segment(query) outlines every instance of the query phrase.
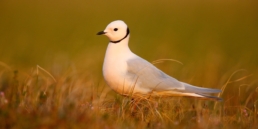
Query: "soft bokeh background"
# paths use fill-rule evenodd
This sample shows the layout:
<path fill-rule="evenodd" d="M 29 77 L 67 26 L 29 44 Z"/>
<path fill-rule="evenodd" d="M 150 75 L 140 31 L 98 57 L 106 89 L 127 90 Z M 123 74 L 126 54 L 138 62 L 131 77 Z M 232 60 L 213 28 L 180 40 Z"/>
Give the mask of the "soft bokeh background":
<path fill-rule="evenodd" d="M 124 1 L 114 0 L 110 1 L 56 0 L 49 1 L 29 0 L 20 1 L 8 0 L 0 0 L 0 62 L 2 92 L 6 89 L 3 72 L 5 70 L 18 71 L 17 79 L 20 83 L 25 82 L 28 77 L 36 69 L 38 65 L 46 70 L 58 81 L 68 77 L 68 73 L 72 77 L 74 81 L 83 80 L 77 87 L 84 89 L 95 89 L 91 87 L 109 88 L 105 85 L 102 75 L 102 65 L 106 48 L 109 40 L 103 36 L 96 36 L 97 32 L 103 30 L 107 24 L 114 20 L 124 20 L 128 25 L 131 32 L 130 47 L 133 52 L 151 62 L 160 59 L 174 59 L 183 63 L 183 65 L 175 62 L 166 62 L 155 65 L 159 68 L 178 79 L 195 85 L 214 88 L 222 88 L 225 83 L 230 79 L 237 82 L 232 82 L 228 84 L 222 96 L 226 105 L 232 106 L 243 103 L 252 110 L 256 102 L 257 93 L 258 61 L 258 1 L 225 1 L 221 0 L 217 1 L 198 1 L 200 0 L 189 1 L 173 0 L 151 1 L 147 0 L 137 1 Z M 84 101 L 92 97 L 87 93 Z M 13 73 L 9 75 L 13 77 Z M 229 77 L 233 74 L 232 78 Z"/>

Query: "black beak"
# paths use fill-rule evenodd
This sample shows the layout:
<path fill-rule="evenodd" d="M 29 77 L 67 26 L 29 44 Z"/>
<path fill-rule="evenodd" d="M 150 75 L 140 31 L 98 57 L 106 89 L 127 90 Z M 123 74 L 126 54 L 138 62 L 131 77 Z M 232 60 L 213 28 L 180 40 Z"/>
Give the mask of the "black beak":
<path fill-rule="evenodd" d="M 98 35 L 102 35 L 106 33 L 107 32 L 101 31 L 96 34 Z"/>

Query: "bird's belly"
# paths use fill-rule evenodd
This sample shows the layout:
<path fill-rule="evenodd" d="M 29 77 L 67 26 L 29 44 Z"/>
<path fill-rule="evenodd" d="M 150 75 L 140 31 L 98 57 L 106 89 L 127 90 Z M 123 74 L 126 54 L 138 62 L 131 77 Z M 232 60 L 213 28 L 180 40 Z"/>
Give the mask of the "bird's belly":
<path fill-rule="evenodd" d="M 104 63 L 103 70 L 103 74 L 104 78 L 107 83 L 112 89 L 120 94 L 125 95 L 131 95 L 135 93 L 139 93 L 142 94 L 147 93 L 146 89 L 142 89 L 140 86 L 141 84 L 142 83 L 137 80 L 137 77 L 128 76 L 127 73 L 127 66 L 126 61 L 125 63 L 121 63 L 107 64 Z M 111 66 L 113 67 L 108 67 Z"/>

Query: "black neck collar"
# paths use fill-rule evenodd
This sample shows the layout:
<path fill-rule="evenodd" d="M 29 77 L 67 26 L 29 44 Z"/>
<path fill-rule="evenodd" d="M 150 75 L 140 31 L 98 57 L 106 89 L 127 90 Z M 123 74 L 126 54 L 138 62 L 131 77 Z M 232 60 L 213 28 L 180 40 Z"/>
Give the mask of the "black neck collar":
<path fill-rule="evenodd" d="M 127 28 L 127 32 L 124 38 L 121 39 L 116 41 L 109 41 L 112 43 L 116 43 L 114 44 L 118 43 L 127 37 L 129 34 L 130 33 L 129 28 Z"/>

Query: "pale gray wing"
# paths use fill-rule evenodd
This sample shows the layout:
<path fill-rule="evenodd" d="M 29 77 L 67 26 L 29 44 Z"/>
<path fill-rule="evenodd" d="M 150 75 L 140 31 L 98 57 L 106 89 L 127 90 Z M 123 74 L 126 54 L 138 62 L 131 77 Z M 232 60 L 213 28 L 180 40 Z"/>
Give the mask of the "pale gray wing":
<path fill-rule="evenodd" d="M 136 82 L 140 87 L 151 90 L 151 91 L 155 91 L 174 90 L 181 90 L 181 91 L 185 89 L 184 85 L 176 79 L 169 76 L 163 72 L 147 61 L 139 57 L 137 58 L 131 59 L 127 61 L 127 71 L 126 76 L 132 81 L 136 81 Z"/>
<path fill-rule="evenodd" d="M 220 91 L 222 90 L 209 88 L 198 87 L 182 82 L 181 82 L 185 87 L 185 92 L 195 93 L 200 94 L 206 94 L 213 93 L 217 93 L 222 92 Z"/>

